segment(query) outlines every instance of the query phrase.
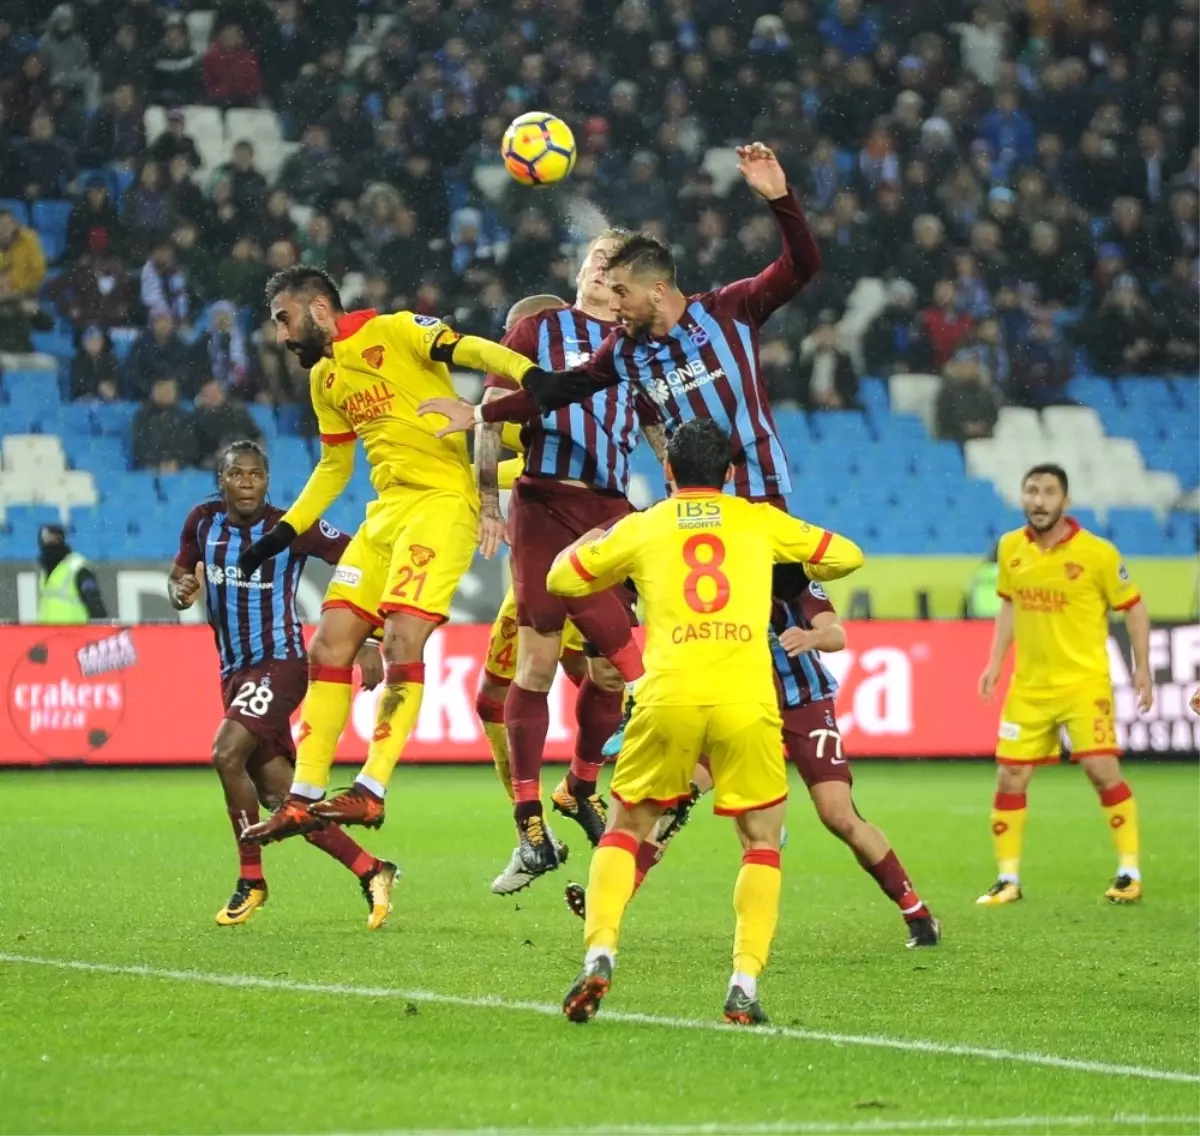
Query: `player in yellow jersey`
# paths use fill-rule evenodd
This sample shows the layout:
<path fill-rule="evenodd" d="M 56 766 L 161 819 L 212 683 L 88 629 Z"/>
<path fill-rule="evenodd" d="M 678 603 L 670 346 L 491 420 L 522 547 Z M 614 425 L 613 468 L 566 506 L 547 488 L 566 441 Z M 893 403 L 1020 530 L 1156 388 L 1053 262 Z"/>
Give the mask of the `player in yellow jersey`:
<path fill-rule="evenodd" d="M 267 820 L 247 830 L 243 837 L 265 843 L 303 833 L 331 822 L 377 826 L 383 822 L 385 789 L 418 715 L 423 691 L 423 647 L 431 632 L 447 618 L 452 597 L 479 544 L 495 539 L 481 513 L 464 438 L 437 438 L 438 423 L 417 416 L 416 407 L 427 398 L 453 393 L 449 364 L 521 378 L 534 366 L 528 359 L 485 339 L 459 335 L 436 318 L 410 313 L 344 312 L 335 283 L 322 271 L 300 266 L 275 274 L 266 289 L 278 340 L 310 369 L 310 391 L 321 439 L 321 459 L 299 497 L 276 525 L 239 557 L 239 571 L 247 577 L 314 523 L 350 482 L 356 441 L 362 440 L 378 495 L 335 570 L 309 652 L 310 679 L 299 726 L 296 774 L 286 803 Z M 337 741 L 350 714 L 352 659 L 367 635 L 382 626 L 385 682 L 366 762 L 351 789 L 325 801 Z"/>
<path fill-rule="evenodd" d="M 665 810 L 691 798 L 691 775 L 701 753 L 709 756 L 714 784 L 714 812 L 734 818 L 745 850 L 733 898 L 737 918 L 732 976 L 724 1009 L 725 1020 L 741 1025 L 766 1022 L 756 991 L 777 923 L 780 888 L 780 834 L 785 812 L 787 783 L 769 637 L 774 562 L 803 562 L 811 579 L 840 578 L 863 564 L 863 553 L 849 540 L 790 516 L 778 508 L 721 493 L 732 474 L 730 439 L 712 419 L 697 419 L 681 425 L 668 442 L 666 470 L 672 496 L 644 512 L 629 515 L 604 532 L 593 530 L 559 555 L 548 574 L 549 591 L 566 596 L 585 595 L 631 576 L 643 601 L 647 631 L 642 680 L 610 786 L 614 804 L 591 864 L 586 903 L 584 967 L 562 1003 L 565 1015 L 575 1022 L 591 1020 L 610 985 L 622 916 L 634 890 L 635 854 Z"/>
<path fill-rule="evenodd" d="M 1059 759 L 1061 732 L 1067 735 L 1072 761 L 1079 762 L 1098 793 L 1118 857 L 1116 879 L 1105 895 L 1113 903 L 1135 903 L 1141 896 L 1137 803 L 1122 775 L 1115 728 L 1114 698 L 1107 647 L 1109 611 L 1124 611 L 1134 658 L 1133 683 L 1141 712 L 1151 709 L 1153 690 L 1148 658 L 1150 624 L 1147 609 L 1113 544 L 1084 529 L 1065 512 L 1069 504 L 1067 474 L 1059 465 L 1043 464 L 1031 468 L 1022 481 L 1022 502 L 1028 526 L 1005 534 L 999 542 L 997 591 L 1001 599 L 990 660 L 978 684 L 982 698 L 989 700 L 997 688 L 1009 646 L 1016 645 L 1015 669 L 1001 713 L 996 751 L 998 777 L 991 822 L 999 879 L 977 902 L 989 906 L 1021 900 L 1019 865 L 1027 814 L 1026 791 L 1036 765 Z"/>

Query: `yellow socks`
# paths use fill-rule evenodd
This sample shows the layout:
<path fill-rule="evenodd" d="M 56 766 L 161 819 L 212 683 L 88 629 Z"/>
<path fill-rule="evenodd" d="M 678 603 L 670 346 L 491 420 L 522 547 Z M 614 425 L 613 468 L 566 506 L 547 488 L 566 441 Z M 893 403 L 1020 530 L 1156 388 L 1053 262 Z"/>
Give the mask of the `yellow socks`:
<path fill-rule="evenodd" d="M 504 703 L 480 691 L 476 699 L 476 711 L 483 731 L 488 741 L 497 774 L 510 800 L 514 800 L 507 735 L 504 724 Z"/>
<path fill-rule="evenodd" d="M 1100 800 L 1111 834 L 1118 859 L 1118 875 L 1127 875 L 1134 879 L 1140 879 L 1139 862 L 1139 833 L 1137 803 L 1127 783 L 1122 782 L 1099 793 Z"/>
<path fill-rule="evenodd" d="M 309 683 L 303 706 L 297 741 L 297 760 L 292 789 L 293 794 L 311 799 L 320 799 L 327 787 L 338 741 L 348 720 L 351 708 L 353 668 L 325 666 L 309 663 Z"/>
<path fill-rule="evenodd" d="M 991 827 L 999 877 L 1014 884 L 1019 882 L 1020 861 L 1027 815 L 1027 798 L 1025 793 L 1004 793 L 996 792 L 991 817 Z"/>
<path fill-rule="evenodd" d="M 767 962 L 778 919 L 781 888 L 780 853 L 771 849 L 756 849 L 745 852 L 734 890 L 734 909 L 737 916 L 733 960 L 735 977 L 745 989 L 744 979 L 750 979 L 753 986 Z M 745 991 L 754 997 L 755 989 Z"/>
<path fill-rule="evenodd" d="M 594 951 L 615 955 L 618 944 L 621 918 L 634 892 L 635 863 L 638 841 L 626 833 L 610 832 L 602 836 L 592 857 L 586 894 L 585 942 L 589 955 Z"/>
<path fill-rule="evenodd" d="M 417 721 L 423 694 L 424 680 L 424 663 L 387 664 L 385 675 L 386 685 L 379 701 L 375 729 L 369 746 L 367 760 L 355 781 L 378 796 L 383 796 L 396 764 Z"/>

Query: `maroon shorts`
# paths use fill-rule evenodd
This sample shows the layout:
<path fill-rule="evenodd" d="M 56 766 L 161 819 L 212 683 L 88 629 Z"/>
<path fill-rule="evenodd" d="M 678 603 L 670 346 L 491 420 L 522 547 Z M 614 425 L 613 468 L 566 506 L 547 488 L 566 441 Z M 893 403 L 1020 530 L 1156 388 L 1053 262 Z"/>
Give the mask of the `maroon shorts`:
<path fill-rule="evenodd" d="M 810 788 L 816 784 L 834 781 L 852 784 L 852 776 L 848 760 L 844 752 L 832 699 L 821 699 L 799 707 L 782 709 L 784 747 L 788 757 L 795 765 L 806 786 Z"/>
<path fill-rule="evenodd" d="M 294 761 L 295 750 L 290 721 L 292 715 L 302 702 L 307 689 L 308 665 L 306 659 L 294 660 L 268 660 L 234 673 L 224 680 L 222 692 L 225 719 L 236 722 L 249 731 L 259 743 L 254 757 L 263 760 L 280 755 Z"/>
<path fill-rule="evenodd" d="M 587 597 L 569 598 L 552 595 L 546 588 L 547 575 L 557 555 L 592 528 L 607 529 L 634 510 L 623 495 L 607 494 L 545 478 L 521 476 L 513 488 L 509 506 L 509 537 L 512 550 L 512 569 L 519 624 L 544 633 L 560 632 L 569 617 L 583 635 L 601 654 L 609 654 L 626 643 L 634 622 L 633 595 L 622 585 Z"/>

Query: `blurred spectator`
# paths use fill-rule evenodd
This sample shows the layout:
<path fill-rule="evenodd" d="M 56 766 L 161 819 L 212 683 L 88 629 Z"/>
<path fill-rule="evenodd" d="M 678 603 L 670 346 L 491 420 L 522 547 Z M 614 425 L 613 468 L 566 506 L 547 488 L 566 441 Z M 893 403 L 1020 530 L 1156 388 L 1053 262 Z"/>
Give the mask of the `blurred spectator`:
<path fill-rule="evenodd" d="M 83 195 L 75 204 L 68 219 L 66 235 L 66 256 L 68 260 L 90 255 L 113 255 L 124 247 L 125 233 L 117 211 L 111 200 L 103 178 L 97 175 L 91 175 L 85 180 Z"/>
<path fill-rule="evenodd" d="M 1120 184 L 1121 172 L 1116 146 L 1093 130 L 1085 130 L 1074 152 L 1069 156 L 1065 169 L 1067 188 L 1073 199 L 1082 205 L 1089 213 L 1097 214 L 1106 210 Z"/>
<path fill-rule="evenodd" d="M 144 57 L 147 45 L 140 44 L 137 29 L 133 23 L 127 22 L 119 26 L 113 39 L 99 56 L 98 65 L 103 93 L 114 93 L 121 85 L 131 85 L 139 97 L 144 94 L 147 74 Z"/>
<path fill-rule="evenodd" d="M 978 3 L 973 10 L 970 23 L 951 24 L 949 30 L 959 35 L 960 51 L 964 68 L 973 75 L 983 86 L 990 87 L 996 84 L 1005 50 L 1007 29 L 1005 24 L 992 22 L 986 3 Z"/>
<path fill-rule="evenodd" d="M 146 398 L 156 381 L 165 377 L 175 379 L 182 378 L 188 370 L 188 349 L 176 330 L 175 321 L 168 309 L 157 309 L 150 314 L 150 326 L 143 331 L 135 342 L 125 365 L 125 392 L 128 398 Z"/>
<path fill-rule="evenodd" d="M 862 343 L 863 360 L 866 374 L 887 378 L 894 374 L 926 370 L 933 364 L 917 307 L 917 293 L 911 283 L 902 279 L 894 279 L 887 285 L 888 301 L 865 331 Z"/>
<path fill-rule="evenodd" d="M 165 168 L 177 156 L 185 157 L 191 170 L 198 169 L 202 164 L 202 160 L 193 138 L 186 133 L 186 119 L 183 109 L 173 108 L 166 113 L 166 128 L 149 147 L 149 156 Z"/>
<path fill-rule="evenodd" d="M 147 312 L 164 311 L 170 313 L 174 319 L 184 323 L 190 322 L 191 302 L 187 277 L 177 264 L 175 248 L 169 239 L 159 239 L 152 247 L 140 274 L 140 299 Z"/>
<path fill-rule="evenodd" d="M 86 40 L 76 29 L 73 9 L 69 3 L 61 3 L 53 9 L 45 32 L 38 43 L 39 53 L 45 61 L 50 80 L 56 86 L 62 87 L 81 94 L 91 81 L 91 52 Z"/>
<path fill-rule="evenodd" d="M 129 83 L 120 83 L 103 106 L 93 115 L 88 124 L 79 158 L 81 165 L 88 167 L 98 167 L 113 163 L 131 163 L 139 159 L 145 150 L 145 132 L 142 109 L 138 104 L 134 86 Z"/>
<path fill-rule="evenodd" d="M 31 118 L 29 136 L 17 152 L 14 172 L 8 179 L 17 195 L 29 199 L 66 197 L 72 190 L 76 172 L 76 165 L 70 149 L 63 140 L 55 136 L 55 122 L 47 110 L 39 109 Z"/>
<path fill-rule="evenodd" d="M 1200 291 L 1197 279 L 1197 260 L 1193 257 L 1176 257 L 1172 264 L 1171 276 L 1163 289 L 1161 300 L 1167 336 L 1165 349 L 1168 365 L 1181 371 L 1195 371 L 1200 351 L 1197 344 L 1196 328 L 1200 319 Z"/>
<path fill-rule="evenodd" d="M 1018 272 L 1021 280 L 1035 284 L 1041 303 L 1062 307 L 1073 307 L 1079 300 L 1080 266 L 1066 255 L 1062 247 L 1058 227 L 1048 222 L 1041 221 L 1031 226 L 1028 248 L 1018 262 Z"/>
<path fill-rule="evenodd" d="M 256 103 L 262 92 L 262 83 L 257 55 L 246 43 L 244 32 L 239 24 L 229 23 L 222 28 L 208 48 L 203 59 L 203 73 L 206 98 L 209 103 L 222 108 L 250 106 Z"/>
<path fill-rule="evenodd" d="M 85 328 L 80 337 L 79 349 L 71 362 L 70 377 L 70 399 L 75 400 L 85 399 L 109 402 L 119 399 L 119 381 L 117 364 L 106 330 L 96 324 Z"/>
<path fill-rule="evenodd" d="M 339 89 L 333 110 L 323 120 L 334 150 L 343 161 L 349 164 L 373 148 L 375 129 L 369 117 L 362 109 L 357 88 L 351 84 L 343 84 Z"/>
<path fill-rule="evenodd" d="M 238 307 L 252 307 L 261 303 L 267 275 L 262 263 L 261 251 L 249 236 L 241 236 L 234 242 L 230 251 L 219 263 L 216 275 L 216 292 Z"/>
<path fill-rule="evenodd" d="M 230 161 L 221 164 L 215 171 L 217 178 L 229 179 L 233 199 L 240 209 L 256 213 L 262 210 L 268 194 L 268 182 L 257 166 L 254 147 L 250 141 L 243 139 L 236 142 L 233 148 Z"/>
<path fill-rule="evenodd" d="M 133 296 L 125 267 L 117 258 L 107 254 L 103 230 L 98 230 L 91 238 L 95 253 L 89 252 L 71 262 L 69 268 L 46 286 L 47 295 L 62 313 L 77 326 L 96 325 L 103 329 L 135 323 Z"/>
<path fill-rule="evenodd" d="M 921 313 L 922 328 L 929 345 L 931 362 L 934 370 L 941 370 L 956 352 L 964 339 L 969 336 L 974 326 L 972 318 L 959 310 L 957 291 L 953 280 L 943 279 L 935 284 L 933 290 L 933 304 Z"/>
<path fill-rule="evenodd" d="M 219 301 L 209 308 L 209 325 L 207 330 L 197 338 L 190 348 L 191 363 L 190 370 L 198 385 L 214 379 L 225 389 L 245 397 L 251 397 L 251 371 L 247 342 L 238 320 L 235 306 L 227 301 Z"/>
<path fill-rule="evenodd" d="M 1011 379 L 1005 390 L 1008 400 L 1015 405 L 1039 409 L 1046 406 L 1071 402 L 1066 393 L 1066 386 L 1071 376 L 1072 364 L 1071 352 L 1055 325 L 1052 312 L 1044 308 L 1036 309 L 1029 332 L 1017 346 L 1014 354 Z"/>
<path fill-rule="evenodd" d="M 993 110 L 985 115 L 979 126 L 979 136 L 989 143 L 1000 167 L 1004 169 L 1011 169 L 1020 164 L 1032 162 L 1035 156 L 1035 144 L 1036 134 L 1032 121 L 1026 112 L 1020 109 L 1018 91 L 1013 88 L 1001 88 L 996 91 Z"/>
<path fill-rule="evenodd" d="M 20 61 L 19 70 L 14 68 L 0 73 L 0 106 L 7 126 L 17 136 L 26 134 L 32 113 L 49 102 L 52 89 L 44 58 L 38 51 L 30 51 Z"/>
<path fill-rule="evenodd" d="M 192 179 L 192 172 L 187 156 L 178 153 L 167 165 L 163 181 L 163 188 L 168 200 L 170 212 L 176 221 L 186 219 L 200 226 L 207 220 L 210 208 L 202 192 Z"/>
<path fill-rule="evenodd" d="M 1094 367 L 1101 374 L 1116 375 L 1124 373 L 1147 374 L 1161 364 L 1161 329 L 1148 303 L 1140 292 L 1134 276 L 1123 274 L 1116 278 L 1112 288 L 1085 327 Z"/>
<path fill-rule="evenodd" d="M 244 438 L 258 439 L 260 434 L 253 419 L 240 399 L 231 397 L 226 387 L 215 377 L 203 383 L 197 396 L 192 421 L 195 438 L 197 464 L 204 468 L 214 468 L 218 452 L 229 442 Z"/>
<path fill-rule="evenodd" d="M 836 312 L 830 310 L 820 312 L 815 330 L 805 339 L 801 347 L 795 392 L 794 396 L 806 410 L 828 410 L 861 409 L 858 399 L 858 378 L 849 354 L 840 346 Z"/>
<path fill-rule="evenodd" d="M 54 326 L 54 318 L 44 311 L 36 299 L 17 290 L 8 275 L 0 270 L 0 352 L 21 354 L 33 352 L 32 331 L 50 331 Z"/>
<path fill-rule="evenodd" d="M 819 22 L 819 31 L 823 40 L 846 58 L 872 56 L 878 43 L 879 33 L 873 18 L 862 12 L 861 0 L 835 0 L 832 10 Z"/>
<path fill-rule="evenodd" d="M 907 280 L 916 288 L 920 302 L 927 302 L 933 295 L 934 286 L 938 281 L 952 276 L 953 270 L 951 255 L 945 240 L 945 230 L 941 220 L 935 214 L 923 214 L 915 218 L 912 224 L 913 241 L 901 251 L 895 267 L 897 274 Z"/>
<path fill-rule="evenodd" d="M 305 130 L 300 149 L 287 158 L 280 169 L 277 186 L 298 203 L 306 205 L 319 205 L 339 187 L 346 174 L 345 164 L 335 151 L 331 150 L 328 130 L 324 125 L 314 124 Z"/>
<path fill-rule="evenodd" d="M 6 277 L 10 293 L 20 297 L 31 297 L 37 292 L 45 277 L 46 263 L 40 240 L 35 230 L 19 223 L 13 213 L 7 209 L 0 209 L 0 275 Z"/>
<path fill-rule="evenodd" d="M 153 381 L 149 388 L 148 398 L 137 412 L 132 422 L 132 450 L 134 467 L 159 473 L 171 473 L 196 465 L 199 453 L 192 417 L 181 408 L 177 381 L 165 374 Z"/>
<path fill-rule="evenodd" d="M 963 443 L 971 439 L 990 437 L 998 418 L 998 402 L 987 381 L 988 377 L 978 353 L 965 349 L 948 363 L 943 372 L 943 381 L 935 402 L 935 427 L 938 438 Z"/>
<path fill-rule="evenodd" d="M 201 59 L 192 47 L 186 21 L 177 13 L 167 18 L 162 42 L 154 49 L 150 87 L 150 101 L 171 106 L 198 103 L 202 92 Z"/>
<path fill-rule="evenodd" d="M 147 161 L 140 171 L 136 182 L 126 193 L 123 204 L 122 217 L 128 236 L 130 256 L 138 258 L 166 235 L 172 225 L 173 217 L 170 200 L 162 184 L 160 168 L 155 162 Z"/>
<path fill-rule="evenodd" d="M 1121 187 L 1122 191 L 1141 200 L 1148 206 L 1160 205 L 1165 199 L 1171 179 L 1177 171 L 1177 167 L 1168 153 L 1162 132 L 1155 124 L 1143 123 L 1137 129 L 1136 144 L 1127 155 L 1122 165 L 1121 176 Z"/>

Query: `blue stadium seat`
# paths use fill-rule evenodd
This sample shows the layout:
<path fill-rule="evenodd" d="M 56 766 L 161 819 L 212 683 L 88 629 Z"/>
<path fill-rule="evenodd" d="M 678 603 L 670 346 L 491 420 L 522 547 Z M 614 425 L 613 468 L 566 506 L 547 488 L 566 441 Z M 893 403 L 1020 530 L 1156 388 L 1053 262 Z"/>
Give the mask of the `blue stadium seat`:
<path fill-rule="evenodd" d="M 32 225 L 40 232 L 53 231 L 65 235 L 70 216 L 75 204 L 69 200 L 40 200 L 34 202 L 31 213 Z"/>
<path fill-rule="evenodd" d="M 109 403 L 95 403 L 92 408 L 92 417 L 98 432 L 104 435 L 116 436 L 127 438 L 130 432 L 133 420 L 139 405 L 132 401 L 117 401 Z"/>
<path fill-rule="evenodd" d="M 940 485 L 953 485 L 961 483 L 964 475 L 962 453 L 956 443 L 945 441 L 934 441 L 914 450 L 910 464 L 911 475 L 917 482 Z"/>
<path fill-rule="evenodd" d="M 129 459 L 124 440 L 115 437 L 78 434 L 62 434 L 62 442 L 70 467 L 93 472 L 97 485 L 101 487 L 115 474 L 128 471 Z"/>
<path fill-rule="evenodd" d="M 44 332 L 34 332 L 30 335 L 34 350 L 38 352 L 51 355 L 63 360 L 72 359 L 76 353 L 74 341 L 72 335 L 56 330 Z"/>
<path fill-rule="evenodd" d="M 179 513 L 179 519 L 194 505 L 211 496 L 216 490 L 214 476 L 211 472 L 196 470 L 184 470 L 176 473 L 160 476 L 158 480 L 158 492 L 165 502 L 168 510 Z"/>
<path fill-rule="evenodd" d="M 1194 513 L 1174 512 L 1168 516 L 1164 532 L 1164 554 L 1178 556 L 1194 556 L 1200 548 L 1200 516 Z"/>
<path fill-rule="evenodd" d="M 1110 538 L 1126 556 L 1151 556 L 1161 554 L 1165 543 L 1161 524 L 1151 510 L 1135 508 L 1114 508 L 1108 514 L 1108 529 Z"/>
<path fill-rule="evenodd" d="M 887 419 L 890 415 L 890 401 L 887 383 L 885 379 L 866 377 L 860 380 L 859 393 L 860 401 L 874 422 L 878 422 Z"/>
<path fill-rule="evenodd" d="M 263 442 L 269 451 L 278 432 L 278 426 L 273 407 L 251 402 L 247 408 L 262 436 Z"/>
<path fill-rule="evenodd" d="M 1079 523 L 1082 527 L 1092 532 L 1104 535 L 1108 530 L 1106 525 L 1102 523 L 1098 515 L 1093 509 L 1087 507 L 1071 508 L 1070 513 Z"/>
<path fill-rule="evenodd" d="M 300 422 L 303 411 L 299 405 L 293 403 L 279 407 L 277 416 L 280 434 L 300 436 Z"/>
<path fill-rule="evenodd" d="M 4 371 L 0 379 L 0 384 L 9 401 L 43 401 L 57 404 L 60 400 L 60 392 L 56 372 L 45 369 L 36 369 L 26 370 L 15 369 Z"/>
<path fill-rule="evenodd" d="M 1179 376 L 1170 381 L 1170 388 L 1180 408 L 1189 413 L 1194 421 L 1200 414 L 1200 381 L 1195 377 Z"/>
<path fill-rule="evenodd" d="M 127 362 L 132 350 L 133 346 L 141 334 L 140 330 L 136 328 L 112 328 L 110 332 L 110 339 L 112 343 L 113 353 L 119 367 L 123 367 Z"/>
<path fill-rule="evenodd" d="M 54 432 L 63 437 L 65 443 L 67 438 L 92 437 L 96 432 L 90 402 L 79 401 L 62 404 L 54 408 L 53 414 L 45 419 L 43 429 L 48 432 Z"/>
<path fill-rule="evenodd" d="M 29 215 L 25 203 L 18 199 L 0 198 L 0 210 L 6 210 L 12 213 L 18 223 L 23 226 L 29 225 Z"/>
<path fill-rule="evenodd" d="M 928 443 L 930 439 L 923 420 L 915 414 L 889 414 L 886 418 L 877 419 L 875 425 L 881 441 L 889 444 L 905 446 L 911 448 Z"/>
<path fill-rule="evenodd" d="M 114 515 L 128 518 L 137 513 L 142 513 L 156 509 L 160 503 L 155 476 L 151 471 L 141 471 L 125 472 L 99 479 L 98 486 L 106 509 L 114 509 Z"/>
<path fill-rule="evenodd" d="M 987 525 L 986 514 L 964 510 L 958 514 L 944 513 L 941 519 L 935 519 L 932 524 L 937 553 L 947 555 L 985 555 L 994 542 Z"/>

